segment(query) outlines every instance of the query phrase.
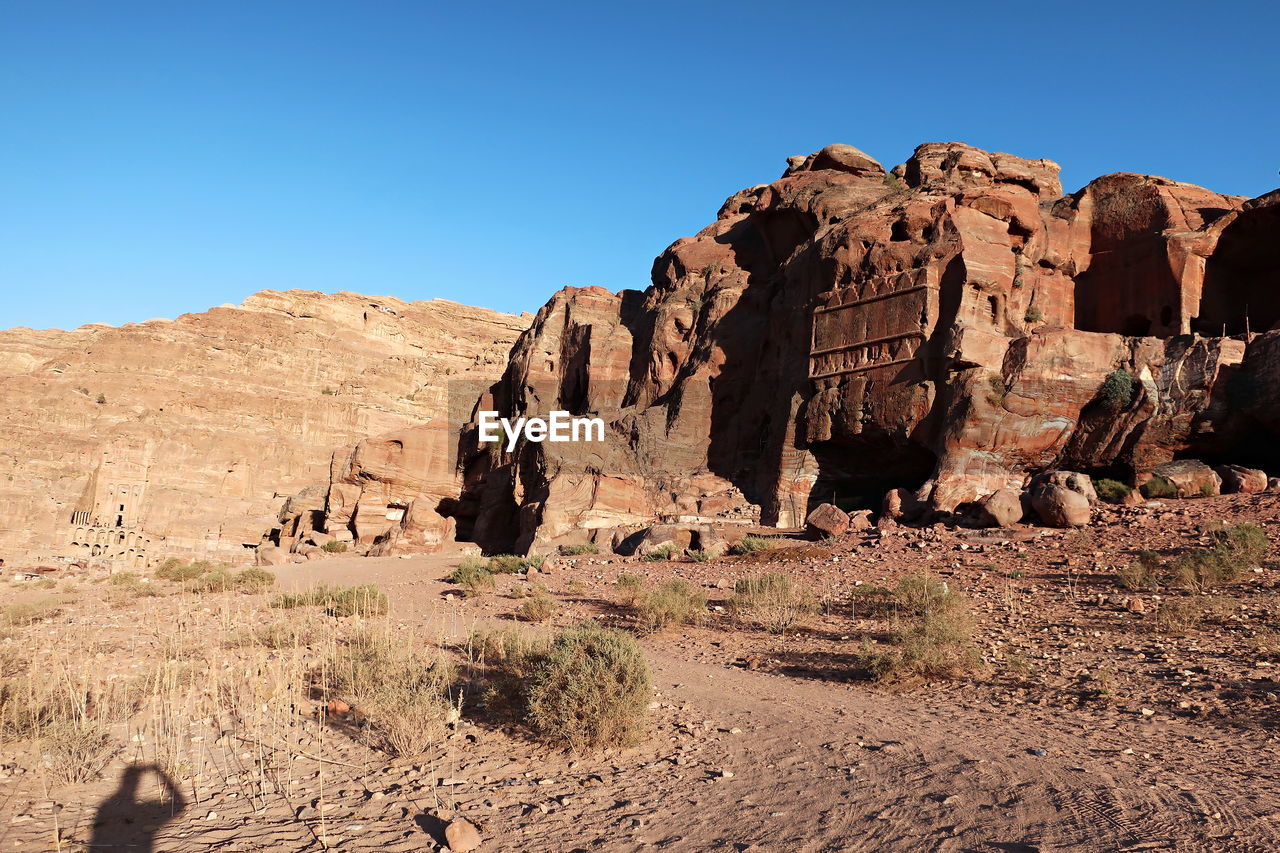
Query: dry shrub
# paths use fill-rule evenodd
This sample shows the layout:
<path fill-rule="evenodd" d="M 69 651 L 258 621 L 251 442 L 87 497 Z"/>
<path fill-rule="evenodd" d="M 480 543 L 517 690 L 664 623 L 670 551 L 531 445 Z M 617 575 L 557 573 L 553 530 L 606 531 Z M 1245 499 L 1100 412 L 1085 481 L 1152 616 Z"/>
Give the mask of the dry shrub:
<path fill-rule="evenodd" d="M 331 697 L 341 699 L 357 710 L 364 723 L 361 733 L 370 745 L 396 756 L 416 755 L 443 738 L 447 726 L 457 711 L 452 695 L 457 673 L 439 649 L 429 653 L 383 631 L 366 631 L 356 633 L 339 645 L 323 666 L 321 677 Z"/>
<path fill-rule="evenodd" d="M 189 563 L 185 563 L 175 558 L 170 558 L 155 570 L 154 576 L 159 579 L 177 582 L 188 582 L 222 568 L 208 561 L 197 561 Z"/>
<path fill-rule="evenodd" d="M 668 627 L 688 624 L 701 618 L 705 611 L 707 603 L 707 594 L 684 581 L 673 579 L 642 595 L 634 608 L 638 627 L 645 633 L 655 633 Z"/>
<path fill-rule="evenodd" d="M 40 621 L 54 617 L 61 612 L 60 603 L 57 599 L 42 599 L 34 602 L 14 603 L 0 608 L 0 627 L 26 627 Z"/>
<path fill-rule="evenodd" d="M 108 585 L 107 600 L 114 607 L 124 607 L 140 598 L 162 596 L 165 592 L 160 585 L 150 582 L 131 572 L 123 572 L 110 575 L 107 581 Z"/>
<path fill-rule="evenodd" d="M 1198 625 L 1203 615 L 1201 610 L 1193 599 L 1175 598 L 1162 601 L 1155 615 L 1156 626 L 1159 631 L 1174 634 L 1182 633 Z"/>
<path fill-rule="evenodd" d="M 322 606 L 330 616 L 381 616 L 389 612 L 389 602 L 385 594 L 375 586 L 367 584 L 350 587 L 333 587 L 321 585 L 300 593 L 283 594 L 272 601 L 272 607 L 287 609 L 309 606 Z"/>
<path fill-rule="evenodd" d="M 275 650 L 294 649 L 310 645 L 316 641 L 317 633 L 313 624 L 309 620 L 286 619 L 247 629 L 243 629 L 233 634 L 228 640 L 227 645 L 232 648 L 259 646 Z"/>
<path fill-rule="evenodd" d="M 893 590 L 880 586 L 871 584 L 859 584 L 854 586 L 849 595 L 854 618 L 876 618 L 895 612 L 897 608 L 897 602 L 894 596 Z"/>
<path fill-rule="evenodd" d="M 946 582 L 939 581 L 927 575 L 909 575 L 900 579 L 893 597 L 906 614 L 921 615 L 964 608 L 967 604 L 963 597 L 952 592 Z"/>
<path fill-rule="evenodd" d="M 1137 562 L 1118 569 L 1115 576 L 1118 584 L 1125 589 L 1134 590 L 1154 589 L 1159 586 L 1162 575 L 1162 559 L 1156 551 L 1144 550 L 1139 552 Z"/>
<path fill-rule="evenodd" d="M 634 608 L 638 603 L 644 592 L 645 584 L 644 579 L 634 574 L 621 573 L 614 584 L 619 604 L 625 607 Z"/>
<path fill-rule="evenodd" d="M 544 622 L 553 616 L 558 608 L 557 604 L 554 599 L 544 593 L 538 592 L 523 601 L 517 611 L 517 616 L 525 622 Z"/>
<path fill-rule="evenodd" d="M 577 751 L 625 745 L 637 741 L 645 730 L 650 687 L 647 665 L 637 642 L 626 633 L 587 622 L 549 638 L 535 636 L 516 628 L 473 633 L 470 643 L 474 663 L 484 674 L 483 702 L 489 712 L 524 722 L 543 741 Z"/>
<path fill-rule="evenodd" d="M 799 585 L 789 576 L 779 573 L 771 573 L 762 575 L 742 578 L 735 583 L 735 594 L 730 602 L 730 607 L 735 614 L 749 618 L 759 624 L 771 633 L 780 634 L 792 628 L 804 617 L 813 613 L 816 608 L 816 597 L 807 589 Z"/>
<path fill-rule="evenodd" d="M 561 632 L 553 640 L 548 651 L 534 662 L 526 694 L 527 722 L 541 739 L 576 752 L 631 744 L 642 738 L 647 722 L 647 706 L 650 700 L 650 683 L 647 665 L 637 642 L 626 633 L 585 623 L 579 627 Z"/>
<path fill-rule="evenodd" d="M 876 680 L 895 681 L 950 679 L 964 677 L 981 666 L 981 656 L 972 643 L 973 623 L 966 598 L 950 590 L 948 585 L 925 576 L 909 576 L 900 581 L 894 597 L 907 615 L 895 627 L 890 636 L 895 648 L 885 652 L 868 652 L 863 655 L 865 664 Z"/>
<path fill-rule="evenodd" d="M 140 708 L 142 697 L 137 681 L 111 681 L 100 687 L 92 684 L 85 678 L 67 670 L 51 671 L 42 670 L 0 680 L 0 742 L 30 742 L 37 748 L 43 766 L 55 781 L 67 784 L 95 779 L 121 748 L 110 735 L 110 726 L 128 719 Z"/>

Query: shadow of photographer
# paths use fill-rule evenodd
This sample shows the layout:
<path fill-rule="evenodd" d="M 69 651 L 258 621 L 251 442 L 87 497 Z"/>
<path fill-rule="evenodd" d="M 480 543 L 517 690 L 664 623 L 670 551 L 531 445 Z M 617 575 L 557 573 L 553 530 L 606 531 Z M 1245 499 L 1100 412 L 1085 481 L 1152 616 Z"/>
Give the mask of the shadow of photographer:
<path fill-rule="evenodd" d="M 154 840 L 161 828 L 175 819 L 185 809 L 187 802 L 170 777 L 156 765 L 135 765 L 128 767 L 121 776 L 116 792 L 100 804 L 94 819 L 92 836 L 88 846 L 88 850 L 127 850 L 133 853 L 151 853 L 154 849 Z M 161 796 L 155 799 L 141 799 L 139 791 L 143 778 L 152 773 L 159 779 Z"/>

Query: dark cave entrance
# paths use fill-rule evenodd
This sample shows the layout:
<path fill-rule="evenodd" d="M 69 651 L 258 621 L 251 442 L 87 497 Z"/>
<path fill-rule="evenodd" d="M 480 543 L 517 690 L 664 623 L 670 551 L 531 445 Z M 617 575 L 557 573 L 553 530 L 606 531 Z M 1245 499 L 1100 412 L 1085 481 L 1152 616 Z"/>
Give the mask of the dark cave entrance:
<path fill-rule="evenodd" d="M 886 436 L 863 436 L 835 439 L 815 445 L 810 448 L 819 465 L 819 474 L 809 495 L 805 515 L 821 503 L 831 503 L 846 511 L 865 509 L 880 511 L 885 493 L 894 488 L 917 489 L 927 481 L 936 468 L 937 458 L 933 452 L 915 444 L 896 442 Z"/>
<path fill-rule="evenodd" d="M 1199 316 L 1193 320 L 1193 330 L 1207 336 L 1233 335 L 1271 330 L 1280 320 L 1280 203 L 1243 212 L 1223 230 L 1216 247 L 1207 262 Z"/>

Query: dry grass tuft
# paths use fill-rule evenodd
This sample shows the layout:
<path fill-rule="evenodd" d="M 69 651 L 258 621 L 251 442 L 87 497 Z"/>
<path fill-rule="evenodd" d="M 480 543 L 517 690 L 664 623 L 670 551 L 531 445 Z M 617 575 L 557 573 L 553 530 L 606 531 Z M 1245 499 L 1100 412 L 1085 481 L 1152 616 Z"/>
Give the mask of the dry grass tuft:
<path fill-rule="evenodd" d="M 728 605 L 736 615 L 755 621 L 771 633 L 782 634 L 816 610 L 817 600 L 812 592 L 797 584 L 790 576 L 778 572 L 742 578 L 735 583 L 735 593 Z"/>
<path fill-rule="evenodd" d="M 455 698 L 456 671 L 440 650 L 429 651 L 405 643 L 385 630 L 358 631 L 338 646 L 321 667 L 320 678 L 329 697 L 343 700 L 356 710 L 362 722 L 361 736 L 371 745 L 395 756 L 414 756 L 443 739 L 447 726 L 459 711 L 460 694 Z"/>
<path fill-rule="evenodd" d="M 300 593 L 281 594 L 272 603 L 273 607 L 287 609 L 309 606 L 322 606 L 329 615 L 342 617 L 351 616 L 384 616 L 389 610 L 389 602 L 385 594 L 375 586 L 368 584 L 350 587 L 333 587 L 321 585 Z"/>
<path fill-rule="evenodd" d="M 672 579 L 662 584 L 657 589 L 640 594 L 634 608 L 637 626 L 643 633 L 655 633 L 670 627 L 698 622 L 706 612 L 707 600 L 706 593 L 684 581 Z"/>

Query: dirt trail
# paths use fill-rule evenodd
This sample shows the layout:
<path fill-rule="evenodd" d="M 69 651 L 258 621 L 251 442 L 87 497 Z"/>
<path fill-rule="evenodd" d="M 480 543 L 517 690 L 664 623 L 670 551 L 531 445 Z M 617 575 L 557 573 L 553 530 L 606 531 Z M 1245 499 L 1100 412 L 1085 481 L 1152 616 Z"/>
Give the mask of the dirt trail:
<path fill-rule="evenodd" d="M 770 652 L 781 638 L 721 629 L 687 628 L 643 640 L 655 687 L 652 737 L 634 748 L 577 758 L 546 749 L 508 730 L 469 724 L 431 752 L 410 761 L 393 761 L 322 725 L 300 740 L 288 783 L 261 788 L 263 750 L 249 743 L 215 748 L 218 731 L 192 719 L 190 729 L 209 745 L 196 777 L 183 784 L 189 806 L 153 831 L 157 851 L 431 850 L 441 838 L 437 816 L 465 815 L 483 828 L 485 851 L 702 851 L 918 853 L 1169 850 L 1190 853 L 1269 853 L 1280 848 L 1280 774 L 1267 759 L 1276 740 L 1264 726 L 1249 728 L 1113 706 L 1042 704 L 976 683 L 896 692 L 866 684 L 749 670 L 735 664 L 745 647 Z M 443 580 L 458 555 L 402 559 L 340 558 L 281 569 L 282 590 L 322 583 L 374 583 L 393 601 L 391 622 L 410 631 L 458 642 L 477 626 L 510 624 L 512 578 L 503 578 L 498 592 L 467 600 Z M 89 850 L 98 808 L 112 795 L 126 762 L 146 751 L 135 743 L 97 782 L 51 791 L 0 768 L 0 850 Z M 146 648 L 137 624 L 159 625 L 173 608 L 195 621 L 202 606 L 148 599 L 125 611 L 87 603 L 33 632 L 93 631 L 136 656 Z M 548 580 L 562 603 L 557 625 L 600 614 L 618 566 L 583 565 L 555 568 Z M 114 843 L 93 850 L 127 849 L 118 833 Z"/>
<path fill-rule="evenodd" d="M 1275 781 L 1230 773 L 1230 761 L 1163 763 L 1160 750 L 1189 751 L 1220 759 L 1240 744 L 1240 733 L 1222 733 L 1174 720 L 1155 729 L 1140 722 L 1115 724 L 1085 710 L 985 707 L 942 692 L 922 697 L 692 662 L 680 656 L 671 642 L 660 638 L 646 642 L 662 713 L 674 716 L 675 732 L 653 766 L 612 777 L 605 798 L 548 816 L 496 821 L 496 849 L 645 849 L 650 844 L 677 850 L 896 851 L 1081 850 L 1273 851 L 1280 848 Z M 438 578 L 449 558 L 413 560 L 411 577 L 391 560 L 320 564 L 334 582 L 377 582 L 390 592 L 402 618 L 441 617 Z M 453 616 L 454 631 L 470 631 L 475 619 Z"/>

